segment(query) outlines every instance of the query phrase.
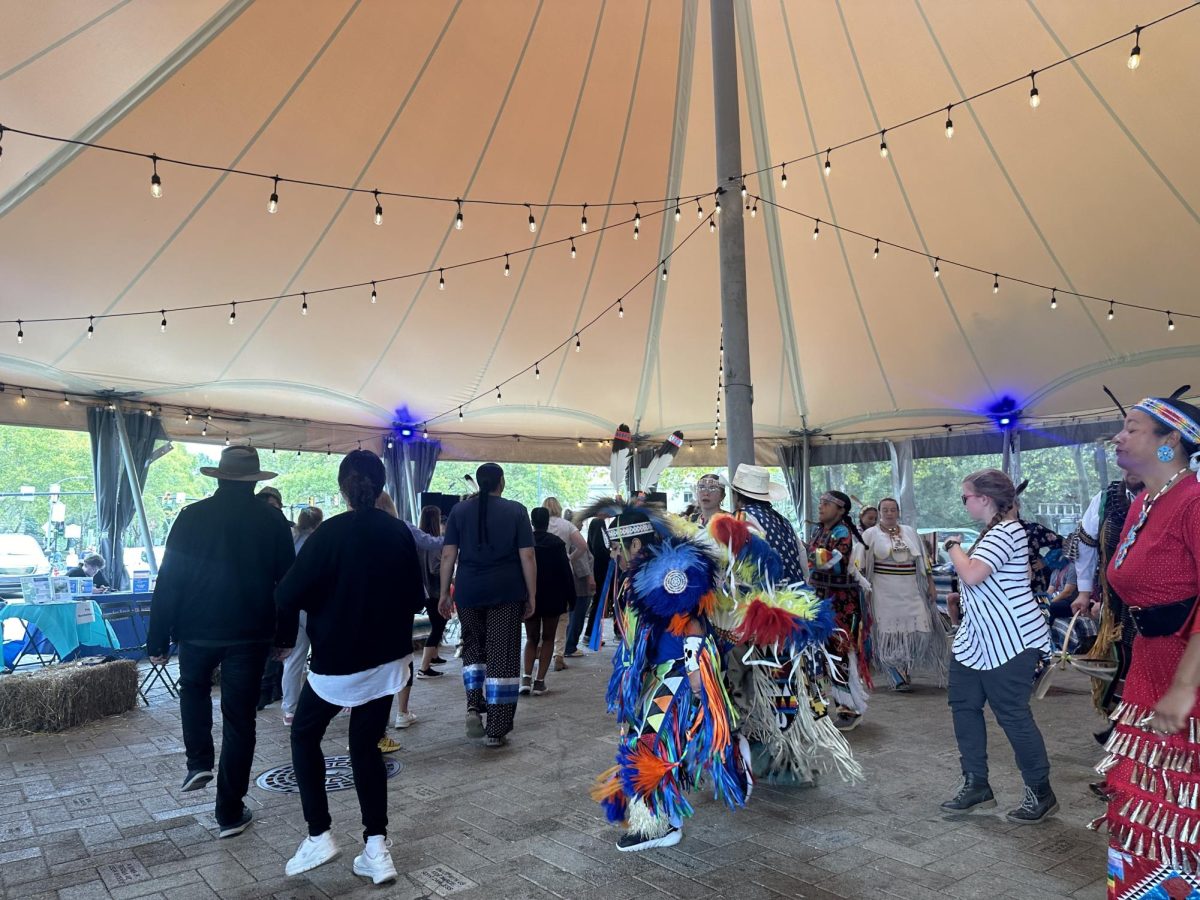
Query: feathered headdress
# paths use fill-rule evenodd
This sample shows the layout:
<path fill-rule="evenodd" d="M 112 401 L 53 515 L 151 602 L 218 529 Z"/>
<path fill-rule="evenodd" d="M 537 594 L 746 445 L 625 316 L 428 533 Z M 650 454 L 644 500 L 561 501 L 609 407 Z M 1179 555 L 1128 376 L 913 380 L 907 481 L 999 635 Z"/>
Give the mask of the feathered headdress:
<path fill-rule="evenodd" d="M 632 446 L 632 436 L 626 424 L 620 424 L 612 439 L 610 462 L 610 483 L 613 487 L 614 495 L 623 495 L 625 491 L 625 478 L 629 463 Z"/>
<path fill-rule="evenodd" d="M 677 615 L 694 613 L 700 609 L 702 600 L 713 591 L 717 584 L 717 564 L 713 557 L 694 541 L 671 536 L 648 548 L 648 556 L 642 559 L 633 575 L 633 602 L 641 609 L 658 618 L 668 620 Z"/>

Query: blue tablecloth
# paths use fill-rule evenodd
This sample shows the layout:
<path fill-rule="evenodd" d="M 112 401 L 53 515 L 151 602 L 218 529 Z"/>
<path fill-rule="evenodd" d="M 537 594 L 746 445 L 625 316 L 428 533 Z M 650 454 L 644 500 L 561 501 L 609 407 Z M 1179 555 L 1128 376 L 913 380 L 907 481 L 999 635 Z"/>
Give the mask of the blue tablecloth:
<path fill-rule="evenodd" d="M 129 618 L 120 618 L 109 623 L 116 636 L 120 650 L 112 655 L 133 659 L 146 659 L 146 653 L 140 649 L 145 643 L 149 627 L 149 607 L 153 593 L 113 592 L 94 595 L 94 599 L 105 612 L 131 610 L 134 614 Z"/>
<path fill-rule="evenodd" d="M 61 659 L 65 659 L 82 646 L 113 648 L 119 647 L 118 638 L 111 627 L 103 620 L 100 606 L 93 599 L 91 603 L 94 621 L 86 624 L 76 624 L 75 602 L 42 604 L 10 603 L 0 610 L 0 622 L 10 619 L 18 619 L 35 628 L 43 635 Z"/>

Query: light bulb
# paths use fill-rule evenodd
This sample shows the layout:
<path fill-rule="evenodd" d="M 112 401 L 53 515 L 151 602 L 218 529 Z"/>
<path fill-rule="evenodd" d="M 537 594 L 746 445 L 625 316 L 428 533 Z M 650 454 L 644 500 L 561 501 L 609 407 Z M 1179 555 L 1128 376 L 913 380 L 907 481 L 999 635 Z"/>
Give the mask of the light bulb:
<path fill-rule="evenodd" d="M 1056 288 L 1053 288 L 1050 300 L 1050 307 L 1052 310 L 1057 309 L 1057 305 Z"/>
<path fill-rule="evenodd" d="M 439 290 L 444 292 L 445 288 L 444 270 L 439 267 Z"/>
<path fill-rule="evenodd" d="M 880 252 L 880 243 L 879 239 L 876 239 L 875 245 L 873 253 L 873 259 L 878 259 Z"/>
<path fill-rule="evenodd" d="M 277 212 L 279 200 L 278 191 L 279 177 L 275 176 L 273 180 L 273 190 L 270 196 L 267 209 L 270 214 L 274 214 Z"/>
<path fill-rule="evenodd" d="M 376 203 L 374 215 L 374 224 L 378 226 L 382 225 L 383 221 L 383 209 L 379 197 L 379 192 L 377 190 L 373 192 L 376 200 Z"/>
<path fill-rule="evenodd" d="M 1167 327 L 1168 331 L 1175 331 L 1175 325 L 1171 316 L 1171 312 L 1169 310 L 1167 313 L 1168 320 Z"/>
<path fill-rule="evenodd" d="M 235 324 L 236 318 L 236 303 L 231 303 L 231 311 L 229 316 L 228 323 L 231 327 Z"/>
<path fill-rule="evenodd" d="M 755 218 L 757 214 L 757 197 L 753 202 L 750 210 L 750 214 L 751 218 Z"/>
<path fill-rule="evenodd" d="M 1107 313 L 1107 317 L 1108 321 L 1112 321 L 1115 316 L 1115 312 L 1114 305 L 1113 301 L 1110 301 L 1110 305 Z"/>
<path fill-rule="evenodd" d="M 1031 88 L 1029 98 L 1029 103 L 1032 109 L 1040 106 L 1040 97 L 1035 78 L 1036 72 L 1030 72 Z"/>
<path fill-rule="evenodd" d="M 94 317 L 89 316 L 89 325 L 87 331 L 87 337 L 89 340 L 93 338 L 94 334 Z"/>
<path fill-rule="evenodd" d="M 812 238 L 814 241 L 818 239 L 820 235 L 819 225 L 821 220 L 817 219 L 812 234 Z"/>
<path fill-rule="evenodd" d="M 721 214 L 721 206 L 719 197 L 715 199 L 714 214 L 718 216 Z"/>
<path fill-rule="evenodd" d="M 675 221 L 679 223 L 681 216 L 681 212 L 678 203 L 678 198 L 677 198 L 675 207 L 674 216 Z"/>
<path fill-rule="evenodd" d="M 18 403 L 23 405 L 27 402 L 27 398 L 24 389 L 22 388 L 18 399 Z"/>
<path fill-rule="evenodd" d="M 185 417 L 185 423 L 190 423 L 192 419 L 192 415 L 190 411 L 187 411 Z"/>
<path fill-rule="evenodd" d="M 540 362 L 535 364 L 535 380 L 540 380 Z"/>
<path fill-rule="evenodd" d="M 24 339 L 23 326 L 21 320 L 18 320 L 17 343 L 22 344 Z"/>
<path fill-rule="evenodd" d="M 71 402 L 70 398 L 64 393 L 63 402 L 64 406 L 70 406 Z"/>
<path fill-rule="evenodd" d="M 577 439 L 577 447 L 582 447 L 583 445 L 582 439 Z"/>
<path fill-rule="evenodd" d="M 152 197 L 155 199 L 161 199 L 163 193 L 161 180 L 158 174 L 156 173 L 152 175 L 150 192 Z"/>
<path fill-rule="evenodd" d="M 576 336 L 575 351 L 580 353 L 581 349 L 581 342 L 579 334 L 577 332 Z"/>
<path fill-rule="evenodd" d="M 886 130 L 880 131 L 881 141 L 879 150 L 881 158 L 887 158 L 889 153 L 886 141 Z"/>
<path fill-rule="evenodd" d="M 462 407 L 460 406 L 458 410 L 458 417 L 461 421 L 464 418 L 463 411 Z"/>
<path fill-rule="evenodd" d="M 661 280 L 665 282 L 668 277 L 668 271 L 666 267 L 665 262 L 663 262 L 661 270 Z"/>
<path fill-rule="evenodd" d="M 740 189 L 742 198 L 744 200 L 747 198 L 748 192 L 746 184 L 743 178 L 741 185 Z"/>
<path fill-rule="evenodd" d="M 162 316 L 160 324 L 160 332 L 165 333 L 167 329 L 167 321 L 165 313 L 165 310 L 160 310 L 161 316 Z"/>
<path fill-rule="evenodd" d="M 370 299 L 371 304 L 377 304 L 377 291 L 375 282 L 372 282 L 372 289 Z"/>
<path fill-rule="evenodd" d="M 951 110 L 951 106 L 947 106 L 947 117 L 945 125 L 945 132 L 947 139 L 952 139 L 954 132 L 953 122 L 950 115 Z"/>
<path fill-rule="evenodd" d="M 831 151 L 827 149 L 826 153 L 826 157 L 823 168 L 824 177 L 829 177 L 831 173 Z"/>
<path fill-rule="evenodd" d="M 510 269 L 509 256 L 506 252 L 505 256 L 505 260 L 504 273 L 505 277 L 510 277 Z"/>
<path fill-rule="evenodd" d="M 998 274 L 994 275 L 993 293 L 995 294 L 999 292 L 1000 287 L 998 279 Z"/>
<path fill-rule="evenodd" d="M 1134 29 L 1135 43 L 1128 58 L 1127 65 L 1130 70 L 1136 70 L 1140 65 L 1140 33 L 1141 27 L 1139 26 Z"/>
<path fill-rule="evenodd" d="M 698 198 L 697 200 L 697 219 L 702 220 L 704 214 L 702 206 Z"/>
<path fill-rule="evenodd" d="M 572 259 L 575 259 L 577 255 L 576 247 L 572 238 L 570 242 L 570 255 Z"/>
<path fill-rule="evenodd" d="M 306 293 L 302 293 L 302 301 L 301 314 L 306 317 L 308 313 L 308 306 L 306 297 Z"/>
<path fill-rule="evenodd" d="M 537 231 L 537 224 L 531 208 L 530 204 L 525 204 L 529 212 L 528 223 L 529 231 L 532 233 Z"/>
<path fill-rule="evenodd" d="M 501 391 L 499 386 L 497 386 L 497 392 L 496 397 L 497 401 L 501 401 L 502 397 Z"/>
<path fill-rule="evenodd" d="M 580 226 L 581 232 L 586 233 L 588 230 L 588 222 L 586 214 L 587 204 L 582 204 Z"/>
<path fill-rule="evenodd" d="M 202 436 L 207 436 L 207 423 L 205 423 L 202 427 Z"/>
<path fill-rule="evenodd" d="M 788 180 L 786 170 L 786 164 L 781 163 L 781 188 L 786 189 L 788 186 Z"/>
<path fill-rule="evenodd" d="M 623 304 L 619 299 L 618 304 L 618 317 L 623 319 L 624 313 Z"/>
<path fill-rule="evenodd" d="M 424 439 L 428 440 L 429 436 L 427 425 L 423 425 L 422 434 Z"/>
<path fill-rule="evenodd" d="M 457 209 L 455 223 L 455 230 L 463 230 L 464 218 L 461 198 L 455 202 L 457 202 Z"/>
<path fill-rule="evenodd" d="M 940 268 L 939 266 L 940 258 L 935 258 L 935 261 L 933 269 L 933 278 L 940 278 Z"/>
<path fill-rule="evenodd" d="M 710 233 L 715 233 L 716 228 L 714 219 L 710 215 L 709 224 L 709 229 Z"/>

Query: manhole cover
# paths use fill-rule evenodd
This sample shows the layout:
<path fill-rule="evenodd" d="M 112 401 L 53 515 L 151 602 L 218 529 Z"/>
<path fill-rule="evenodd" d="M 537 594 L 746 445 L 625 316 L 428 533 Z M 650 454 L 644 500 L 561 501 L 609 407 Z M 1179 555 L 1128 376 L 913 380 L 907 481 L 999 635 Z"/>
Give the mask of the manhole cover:
<path fill-rule="evenodd" d="M 327 792 L 346 790 L 354 786 L 350 755 L 325 757 L 325 786 Z M 267 791 L 285 793 L 299 793 L 292 764 L 269 769 L 255 780 L 258 787 Z M 384 762 L 387 779 L 394 778 L 402 769 L 403 765 L 401 761 L 385 756 Z"/>

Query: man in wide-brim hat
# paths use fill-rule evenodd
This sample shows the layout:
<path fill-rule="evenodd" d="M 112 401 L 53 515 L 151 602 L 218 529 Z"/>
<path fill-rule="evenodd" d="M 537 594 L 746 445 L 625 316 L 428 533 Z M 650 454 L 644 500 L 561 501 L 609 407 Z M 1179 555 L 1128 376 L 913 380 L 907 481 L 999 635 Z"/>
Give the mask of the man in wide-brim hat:
<path fill-rule="evenodd" d="M 806 570 L 803 553 L 795 531 L 785 517 L 772 507 L 772 502 L 785 499 L 788 495 L 786 487 L 772 481 L 768 470 L 760 466 L 744 463 L 739 465 L 729 484 L 732 490 L 734 510 L 738 515 L 757 527 L 769 544 L 779 555 L 783 563 L 784 578 L 789 583 L 805 580 Z"/>
<path fill-rule="evenodd" d="M 254 497 L 255 483 L 274 478 L 276 473 L 261 470 L 257 451 L 248 445 L 225 448 L 217 467 L 201 467 L 201 474 L 218 479 L 218 488 L 212 496 L 183 508 L 170 531 L 153 598 L 147 649 L 153 664 L 166 664 L 172 642 L 178 646 L 180 711 L 188 767 L 181 791 L 203 789 L 214 777 L 211 692 L 213 672 L 220 666 L 223 731 L 215 813 L 221 839 L 242 833 L 250 823 L 251 813 L 244 805 L 255 746 L 256 707 L 264 666 L 275 645 L 277 623 L 273 591 L 295 559 L 290 531 L 279 512 Z"/>

